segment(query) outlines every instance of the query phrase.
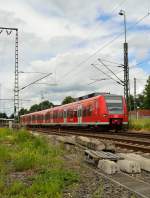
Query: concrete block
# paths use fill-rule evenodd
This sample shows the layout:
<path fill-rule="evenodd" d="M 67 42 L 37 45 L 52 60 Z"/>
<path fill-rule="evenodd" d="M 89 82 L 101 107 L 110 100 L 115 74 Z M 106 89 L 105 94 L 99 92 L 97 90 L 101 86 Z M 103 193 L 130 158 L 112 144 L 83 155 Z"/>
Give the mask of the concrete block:
<path fill-rule="evenodd" d="M 130 155 L 129 153 L 129 158 L 133 158 L 131 159 L 138 161 L 140 163 L 141 169 L 146 170 L 144 171 L 149 171 L 150 173 L 150 159 L 144 157 L 140 155 L 131 153 Z"/>
<path fill-rule="evenodd" d="M 115 162 L 108 160 L 99 160 L 98 164 L 98 168 L 102 170 L 107 174 L 114 174 L 119 171 L 119 167 Z"/>
<path fill-rule="evenodd" d="M 142 169 L 146 171 L 150 172 L 150 159 L 149 159 L 137 154 L 131 153 L 127 154 L 121 153 L 119 155 L 124 158 L 130 160 L 135 161 L 139 163 L 141 168 Z"/>
<path fill-rule="evenodd" d="M 89 149 L 98 150 L 96 151 L 101 151 L 105 149 L 105 144 L 97 139 L 93 138 L 90 138 L 90 140 L 87 144 L 87 146 Z"/>
<path fill-rule="evenodd" d="M 120 169 L 121 170 L 127 173 L 140 173 L 141 172 L 140 163 L 138 163 L 138 162 L 126 159 L 124 160 L 119 160 L 117 163 Z"/>
<path fill-rule="evenodd" d="M 81 136 L 78 136 L 76 139 L 76 141 L 77 143 L 87 147 L 87 145 L 90 141 L 90 138 Z"/>
<path fill-rule="evenodd" d="M 73 134 L 72 136 L 64 136 L 64 139 L 65 143 L 72 144 L 76 144 L 76 138 Z"/>
<path fill-rule="evenodd" d="M 105 140 L 107 141 L 101 141 L 103 142 L 105 146 L 105 150 L 108 151 L 115 152 L 116 150 L 115 144 L 113 142 L 109 141 Z"/>

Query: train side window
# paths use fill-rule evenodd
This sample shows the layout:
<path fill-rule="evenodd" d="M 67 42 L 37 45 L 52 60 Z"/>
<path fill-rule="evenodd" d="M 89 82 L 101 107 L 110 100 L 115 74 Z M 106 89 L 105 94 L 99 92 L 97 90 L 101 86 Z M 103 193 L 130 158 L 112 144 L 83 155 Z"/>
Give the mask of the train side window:
<path fill-rule="evenodd" d="M 52 115 L 51 111 L 50 113 L 49 111 L 49 119 L 53 118 L 51 117 Z"/>
<path fill-rule="evenodd" d="M 63 110 L 61 113 L 61 119 L 63 119 Z"/>
<path fill-rule="evenodd" d="M 73 118 L 73 110 L 70 110 L 70 118 Z"/>
<path fill-rule="evenodd" d="M 74 112 L 74 115 L 73 115 L 76 119 L 77 115 L 77 110 L 74 110 L 73 114 Z"/>
<path fill-rule="evenodd" d="M 66 110 L 64 110 L 63 113 L 63 117 L 66 118 L 67 114 Z"/>
<path fill-rule="evenodd" d="M 69 118 L 69 110 L 67 110 L 67 118 Z"/>
<path fill-rule="evenodd" d="M 92 114 L 92 105 L 89 105 L 88 108 L 88 116 L 91 116 Z"/>
<path fill-rule="evenodd" d="M 45 116 L 45 120 L 49 120 L 49 114 L 48 112 Z"/>
<path fill-rule="evenodd" d="M 86 107 L 83 107 L 82 116 L 85 117 L 86 115 Z"/>
<path fill-rule="evenodd" d="M 57 117 L 57 112 L 55 110 L 53 113 L 53 118 L 56 119 Z"/>

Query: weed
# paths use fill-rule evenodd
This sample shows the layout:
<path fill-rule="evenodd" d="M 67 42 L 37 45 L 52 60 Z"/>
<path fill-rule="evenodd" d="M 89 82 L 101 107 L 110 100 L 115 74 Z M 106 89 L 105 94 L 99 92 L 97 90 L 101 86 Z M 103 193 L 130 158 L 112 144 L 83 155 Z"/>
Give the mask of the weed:
<path fill-rule="evenodd" d="M 9 186 L 9 191 L 8 192 L 9 196 L 21 194 L 20 193 L 25 190 L 25 185 L 20 181 L 14 181 L 10 187 Z"/>
<path fill-rule="evenodd" d="M 36 153 L 32 152 L 29 151 L 31 150 L 26 149 L 28 150 L 24 150 L 16 155 L 16 160 L 15 158 L 13 162 L 15 170 L 18 171 L 22 171 L 35 168 L 37 165 L 37 160 L 38 162 L 37 158 Z"/>
<path fill-rule="evenodd" d="M 104 189 L 103 190 L 103 185 L 102 180 L 100 184 L 100 185 L 96 191 L 94 193 L 92 198 L 99 198 L 103 197 Z"/>
<path fill-rule="evenodd" d="M 150 130 L 150 119 L 147 118 L 143 119 L 145 118 L 141 119 L 137 119 L 139 120 L 131 119 L 131 120 L 129 124 L 129 125 L 131 129 L 140 130 Z"/>
<path fill-rule="evenodd" d="M 10 151 L 10 147 L 9 149 L 6 145 L 2 145 L 1 143 L 0 148 L 0 162 L 3 162 L 11 159 Z"/>
<path fill-rule="evenodd" d="M 36 137 L 24 130 L 18 131 L 14 131 L 6 129 L 0 129 L 0 197 L 10 198 L 31 198 L 29 197 L 38 198 L 61 198 L 65 187 L 77 182 L 79 178 L 77 174 L 71 171 L 64 169 L 62 156 L 63 152 L 62 148 L 51 145 L 48 142 L 45 138 Z M 12 171 L 22 171 L 26 172 L 29 168 L 33 174 L 31 177 L 25 174 L 26 180 L 25 178 L 26 184 L 20 181 L 16 181 L 12 182 L 10 179 L 10 175 Z"/>
<path fill-rule="evenodd" d="M 58 170 L 46 170 L 40 173 L 35 179 L 35 180 L 32 185 L 28 190 L 28 194 L 31 196 L 32 196 L 36 193 L 37 194 L 43 195 L 47 195 L 49 197 L 59 197 L 57 198 L 61 197 L 62 193 L 62 189 L 66 186 L 73 184 L 73 183 L 78 181 L 78 175 L 73 172 L 69 171 L 61 170 L 62 169 Z"/>

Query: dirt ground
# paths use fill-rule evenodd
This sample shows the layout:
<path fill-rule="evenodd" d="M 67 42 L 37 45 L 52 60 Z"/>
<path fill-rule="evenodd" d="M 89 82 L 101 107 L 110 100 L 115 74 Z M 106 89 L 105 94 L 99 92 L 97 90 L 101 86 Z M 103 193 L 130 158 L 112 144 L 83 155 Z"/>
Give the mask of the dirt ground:
<path fill-rule="evenodd" d="M 65 164 L 66 168 L 70 168 L 75 170 L 75 171 L 79 173 L 80 177 L 80 178 L 79 182 L 64 192 L 64 198 L 70 198 L 68 197 L 75 198 L 137 198 L 139 196 L 136 196 L 124 188 L 120 186 L 113 183 L 107 179 L 98 174 L 93 170 L 98 170 L 93 165 L 87 164 L 88 163 L 84 161 L 83 155 L 83 151 L 78 148 L 79 147 L 70 146 L 66 145 L 67 153 L 64 157 L 66 162 Z"/>

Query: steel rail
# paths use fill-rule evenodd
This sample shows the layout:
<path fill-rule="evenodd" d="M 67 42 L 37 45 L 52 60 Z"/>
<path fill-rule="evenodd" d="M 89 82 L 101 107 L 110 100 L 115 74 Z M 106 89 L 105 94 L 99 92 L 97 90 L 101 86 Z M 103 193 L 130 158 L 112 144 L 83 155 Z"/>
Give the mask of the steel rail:
<path fill-rule="evenodd" d="M 149 140 L 142 138 L 137 138 L 136 136 L 131 138 L 131 137 L 120 136 L 107 134 L 102 134 L 88 133 L 82 132 L 63 130 L 63 131 L 59 129 L 53 129 L 39 128 L 30 128 L 31 130 L 36 131 L 42 132 L 50 134 L 59 135 L 65 136 L 66 135 L 87 136 L 85 137 L 95 138 L 103 140 L 109 140 L 113 142 L 116 146 L 117 147 L 124 148 L 130 150 L 146 152 L 150 153 L 150 140 Z M 136 139 L 133 139 L 134 138 Z"/>

